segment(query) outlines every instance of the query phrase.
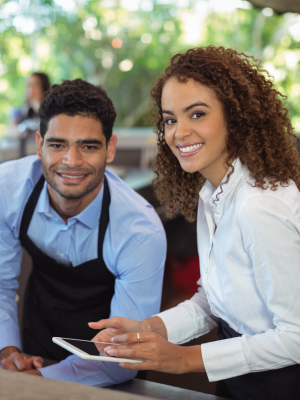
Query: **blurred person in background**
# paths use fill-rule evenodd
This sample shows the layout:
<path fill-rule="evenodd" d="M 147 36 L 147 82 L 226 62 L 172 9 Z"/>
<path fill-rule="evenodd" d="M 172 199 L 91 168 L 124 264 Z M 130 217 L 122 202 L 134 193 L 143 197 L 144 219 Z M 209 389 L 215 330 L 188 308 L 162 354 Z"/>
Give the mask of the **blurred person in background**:
<path fill-rule="evenodd" d="M 198 205 L 197 230 L 201 277 L 198 292 L 190 299 L 169 310 L 142 321 L 135 321 L 117 318 L 89 325 L 95 329 L 103 329 L 94 340 L 104 334 L 104 327 L 111 336 L 111 345 L 104 350 L 111 356 L 145 359 L 145 363 L 137 364 L 120 363 L 124 368 L 139 370 L 155 370 L 177 374 L 193 372 L 205 372 L 210 381 L 217 381 L 217 395 L 233 400 L 283 400 L 300 399 L 300 307 L 299 296 L 300 290 L 299 271 L 300 249 L 300 161 L 295 145 L 297 139 L 288 116 L 288 112 L 281 102 L 282 97 L 265 70 L 253 58 L 222 47 L 196 48 L 174 56 L 152 90 L 153 116 L 158 142 L 158 154 L 153 168 L 157 176 L 154 182 L 157 197 L 167 207 L 167 215 L 175 216 L 178 208 L 188 221 L 193 220 Z M 220 340 L 196 346 L 178 346 L 210 331 L 217 326 Z M 124 344 L 122 348 L 113 344 Z"/>
<path fill-rule="evenodd" d="M 25 102 L 23 106 L 14 110 L 11 117 L 12 121 L 10 129 L 10 136 L 18 136 L 24 132 L 25 132 L 27 128 L 32 131 L 38 130 L 39 118 L 39 109 L 44 93 L 50 89 L 50 81 L 48 76 L 44 73 L 39 72 L 35 72 L 28 78 L 27 83 L 25 97 Z M 19 127 L 19 125 L 24 122 L 24 126 Z"/>

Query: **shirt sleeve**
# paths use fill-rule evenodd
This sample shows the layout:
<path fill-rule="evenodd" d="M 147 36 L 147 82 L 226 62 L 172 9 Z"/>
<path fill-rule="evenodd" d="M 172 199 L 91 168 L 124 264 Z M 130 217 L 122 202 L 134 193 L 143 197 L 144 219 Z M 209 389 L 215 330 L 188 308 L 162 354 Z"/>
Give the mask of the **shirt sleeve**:
<path fill-rule="evenodd" d="M 202 345 L 202 354 L 207 374 L 210 381 L 214 381 L 250 373 L 282 368 L 294 364 L 300 363 L 300 303 L 298 299 L 300 291 L 299 269 L 300 249 L 299 220 L 297 221 L 292 209 L 283 201 L 273 196 L 265 194 L 247 200 L 241 210 L 239 216 L 244 248 L 252 261 L 254 276 L 259 292 L 266 305 L 266 310 L 272 317 L 274 328 L 252 335 L 243 335 L 239 337 Z"/>
<path fill-rule="evenodd" d="M 163 321 L 166 327 L 168 336 L 168 341 L 178 344 L 184 343 L 207 333 L 217 326 L 215 317 L 212 315 L 204 289 L 200 286 L 197 293 L 189 300 L 185 301 L 177 306 L 158 314 L 158 315 Z M 201 277 L 197 284 L 201 285 Z"/>
<path fill-rule="evenodd" d="M 118 257 L 118 262 L 116 267 L 117 275 L 115 282 L 115 292 L 111 304 L 111 310 L 110 317 L 119 316 L 139 320 L 147 318 L 158 312 L 160 307 L 163 277 L 165 259 L 166 255 L 166 240 L 164 231 L 160 231 L 140 238 L 132 237 Z M 123 369 L 116 363 L 110 363 L 84 360 L 72 355 L 58 364 L 40 369 L 43 376 L 49 378 L 64 380 L 86 384 L 103 386 L 107 386 L 123 382 L 133 378 L 137 372 Z"/>
<path fill-rule="evenodd" d="M 13 232 L 7 224 L 3 215 L 3 207 L 0 207 L 0 277 L 1 275 L 0 284 L 0 350 L 8 346 L 14 346 L 21 349 L 17 304 L 15 300 L 16 296 L 16 291 L 18 287 L 18 278 L 20 271 L 20 267 L 22 255 L 22 247 L 19 240 L 15 238 Z"/>

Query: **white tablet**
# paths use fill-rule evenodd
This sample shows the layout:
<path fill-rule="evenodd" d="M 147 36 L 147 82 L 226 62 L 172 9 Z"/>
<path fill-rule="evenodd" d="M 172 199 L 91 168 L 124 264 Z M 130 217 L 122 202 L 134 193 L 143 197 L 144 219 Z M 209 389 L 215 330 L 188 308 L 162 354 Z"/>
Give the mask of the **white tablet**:
<path fill-rule="evenodd" d="M 53 337 L 52 340 L 55 343 L 74 354 L 84 359 L 122 363 L 120 362 L 137 363 L 143 362 L 143 360 L 131 359 L 119 358 L 111 356 L 104 352 L 104 348 L 110 345 L 117 345 L 111 343 L 87 341 L 83 340 L 66 338 L 57 337 Z M 105 354 L 105 356 L 101 354 Z"/>

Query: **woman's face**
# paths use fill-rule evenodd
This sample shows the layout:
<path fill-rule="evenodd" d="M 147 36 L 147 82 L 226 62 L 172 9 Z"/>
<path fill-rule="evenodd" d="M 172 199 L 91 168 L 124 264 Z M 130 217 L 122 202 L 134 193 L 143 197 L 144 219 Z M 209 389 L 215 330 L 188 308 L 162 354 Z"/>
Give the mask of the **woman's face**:
<path fill-rule="evenodd" d="M 213 90 L 191 79 L 184 83 L 178 82 L 176 78 L 170 78 L 166 83 L 163 89 L 161 102 L 164 121 L 165 137 L 166 142 L 179 161 L 181 166 L 184 171 L 191 173 L 198 171 L 215 187 L 219 186 L 228 169 L 224 159 L 226 144 L 227 131 L 221 103 L 218 100 Z"/>
<path fill-rule="evenodd" d="M 42 99 L 43 94 L 43 90 L 41 82 L 39 77 L 35 75 L 31 75 L 28 79 L 27 83 L 26 94 L 27 100 L 40 102 Z"/>

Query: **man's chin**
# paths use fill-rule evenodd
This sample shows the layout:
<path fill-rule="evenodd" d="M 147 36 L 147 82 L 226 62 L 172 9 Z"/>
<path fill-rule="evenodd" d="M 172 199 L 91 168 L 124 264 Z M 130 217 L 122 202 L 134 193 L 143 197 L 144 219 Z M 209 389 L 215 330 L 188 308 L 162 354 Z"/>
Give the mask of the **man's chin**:
<path fill-rule="evenodd" d="M 57 189 L 58 194 L 65 199 L 70 200 L 74 200 L 82 198 L 87 192 L 86 191 L 82 192 L 74 192 L 58 191 Z"/>

